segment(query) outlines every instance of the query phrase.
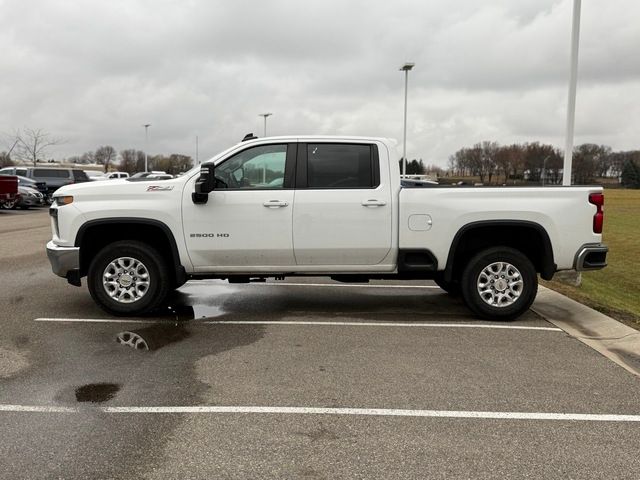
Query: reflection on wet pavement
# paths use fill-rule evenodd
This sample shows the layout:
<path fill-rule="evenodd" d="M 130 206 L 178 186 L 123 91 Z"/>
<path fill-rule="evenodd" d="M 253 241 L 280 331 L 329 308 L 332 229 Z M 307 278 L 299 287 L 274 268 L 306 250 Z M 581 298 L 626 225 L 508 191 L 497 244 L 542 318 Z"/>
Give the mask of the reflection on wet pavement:
<path fill-rule="evenodd" d="M 177 323 L 175 324 L 159 324 L 144 328 L 131 331 L 120 332 L 116 337 L 116 341 L 121 344 L 139 350 L 156 350 L 169 344 L 178 342 L 188 337 L 189 333 L 184 325 Z"/>

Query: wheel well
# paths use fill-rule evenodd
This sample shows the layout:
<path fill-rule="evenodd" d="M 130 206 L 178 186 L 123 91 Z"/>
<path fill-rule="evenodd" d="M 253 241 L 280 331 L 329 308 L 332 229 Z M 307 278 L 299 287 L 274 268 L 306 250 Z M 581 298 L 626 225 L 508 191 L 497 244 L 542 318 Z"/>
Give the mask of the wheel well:
<path fill-rule="evenodd" d="M 480 251 L 491 247 L 502 246 L 514 248 L 520 251 L 531 260 L 536 270 L 545 279 L 551 279 L 556 269 L 553 259 L 553 253 L 547 232 L 540 225 L 528 222 L 503 223 L 498 221 L 484 223 L 476 225 L 472 224 L 460 230 L 454 239 L 448 258 L 444 277 L 448 281 L 455 281 L 459 280 L 465 267 L 471 258 Z"/>
<path fill-rule="evenodd" d="M 164 258 L 169 260 L 169 270 L 172 274 L 171 280 L 174 285 L 183 283 L 180 273 L 184 271 L 180 265 L 179 257 L 174 239 L 167 227 L 159 223 L 128 221 L 98 221 L 84 226 L 77 234 L 75 245 L 80 247 L 80 276 L 86 276 L 91 262 L 102 248 L 111 243 L 122 240 L 136 240 L 147 244 L 155 248 Z"/>

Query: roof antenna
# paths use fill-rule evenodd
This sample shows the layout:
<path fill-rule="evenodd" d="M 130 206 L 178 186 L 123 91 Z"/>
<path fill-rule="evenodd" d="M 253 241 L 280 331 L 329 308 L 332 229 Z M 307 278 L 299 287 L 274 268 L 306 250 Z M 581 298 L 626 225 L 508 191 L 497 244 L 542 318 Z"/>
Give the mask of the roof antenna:
<path fill-rule="evenodd" d="M 252 133 L 248 133 L 247 136 L 246 134 L 242 140 L 242 142 L 255 139 L 259 138 Z"/>

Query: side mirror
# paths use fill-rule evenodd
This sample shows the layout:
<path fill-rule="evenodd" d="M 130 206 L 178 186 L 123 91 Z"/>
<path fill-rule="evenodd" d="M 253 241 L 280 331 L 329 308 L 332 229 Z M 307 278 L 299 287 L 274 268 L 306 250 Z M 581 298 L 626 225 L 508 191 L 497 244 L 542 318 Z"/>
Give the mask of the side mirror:
<path fill-rule="evenodd" d="M 195 184 L 195 192 L 192 193 L 192 201 L 196 204 L 205 204 L 208 200 L 208 194 L 214 190 L 215 182 L 215 174 L 214 176 L 215 166 L 212 164 L 202 165 L 200 175 Z"/>

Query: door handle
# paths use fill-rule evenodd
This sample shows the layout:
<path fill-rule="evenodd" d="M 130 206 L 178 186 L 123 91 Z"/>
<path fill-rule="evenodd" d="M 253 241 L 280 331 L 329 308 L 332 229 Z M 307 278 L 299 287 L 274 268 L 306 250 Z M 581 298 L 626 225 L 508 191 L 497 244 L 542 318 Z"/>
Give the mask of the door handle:
<path fill-rule="evenodd" d="M 368 207 L 381 206 L 385 206 L 387 202 L 383 201 L 374 199 L 370 199 L 362 201 L 362 206 Z"/>
<path fill-rule="evenodd" d="M 266 202 L 265 203 L 264 201 L 263 206 L 270 208 L 277 208 L 284 207 L 288 206 L 288 202 L 284 201 L 276 200 L 271 200 Z"/>

